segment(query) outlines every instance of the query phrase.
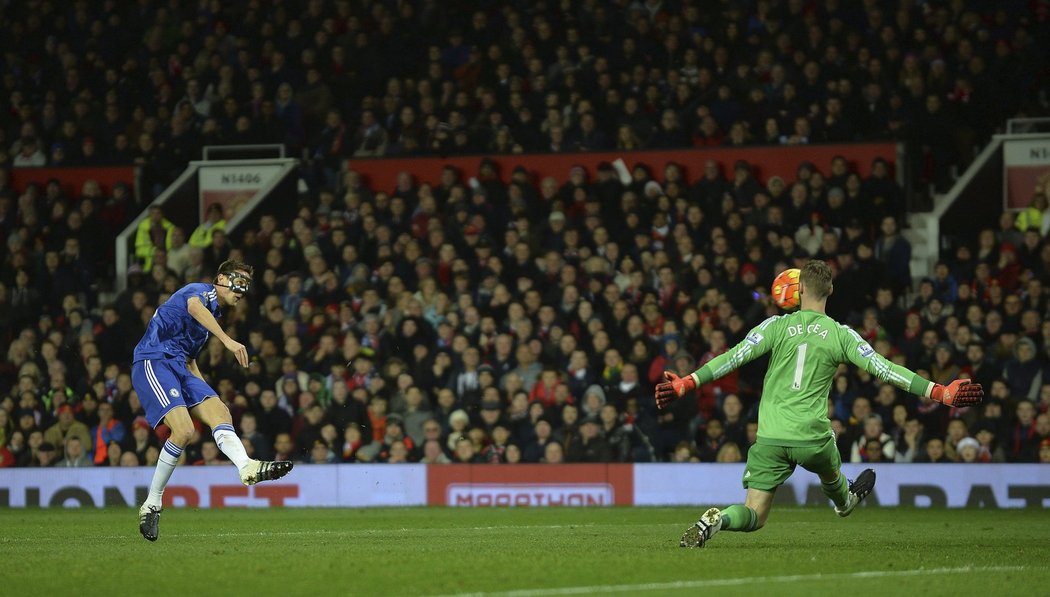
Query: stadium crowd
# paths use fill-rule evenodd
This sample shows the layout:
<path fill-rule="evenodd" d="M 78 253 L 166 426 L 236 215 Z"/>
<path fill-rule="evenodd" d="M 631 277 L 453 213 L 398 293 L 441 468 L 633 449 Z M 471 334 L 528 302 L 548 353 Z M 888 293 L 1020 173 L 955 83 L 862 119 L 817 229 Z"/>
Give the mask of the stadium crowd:
<path fill-rule="evenodd" d="M 1047 2 L 1024 0 L 989 3 L 930 0 L 900 1 L 784 0 L 728 1 L 662 0 L 462 2 L 351 0 L 188 2 L 59 2 L 33 0 L 0 6 L 0 17 L 8 26 L 0 43 L 3 92 L 0 96 L 0 166 L 138 164 L 143 170 L 145 193 L 154 193 L 177 175 L 205 144 L 282 143 L 319 166 L 309 179 L 316 189 L 331 182 L 340 162 L 349 156 L 596 151 L 606 149 L 798 144 L 891 139 L 909 144 L 917 183 L 948 184 L 952 165 L 967 164 L 977 147 L 1010 116 L 1046 113 L 1048 76 L 1043 59 L 1050 50 Z"/>
<path fill-rule="evenodd" d="M 209 280 L 223 259 L 241 259 L 256 267 L 252 294 L 223 320 L 253 355 L 248 370 L 238 369 L 220 343 L 211 344 L 197 362 L 230 407 L 250 456 L 310 462 L 472 462 L 741 461 L 754 439 L 764 363 L 758 360 L 665 411 L 655 411 L 651 388 L 664 368 L 685 374 L 742 339 L 751 326 L 777 312 L 767 294 L 774 273 L 813 257 L 829 261 L 837 273 L 828 314 L 856 328 L 879 352 L 940 383 L 966 374 L 988 387 L 986 405 L 960 410 L 914 399 L 845 365 L 836 379 L 828 406 L 844 460 L 859 462 L 1050 462 L 1050 252 L 1044 202 L 1002 220 L 946 254 L 930 279 L 912 280 L 909 243 L 899 234 L 905 195 L 881 159 L 864 178 L 847 159 L 800 164 L 793 179 L 756 179 L 751 164 L 707 162 L 690 180 L 677 164 L 633 164 L 629 185 L 606 163 L 592 172 L 568 166 L 564 184 L 516 168 L 508 185 L 482 157 L 475 174 L 448 168 L 439 184 L 418 184 L 407 171 L 394 189 L 374 189 L 340 167 L 348 156 L 541 152 L 894 139 L 908 143 L 929 163 L 928 176 L 942 176 L 1007 116 L 1041 110 L 1046 13 L 1014 1 L 980 12 L 966 3 L 726 2 L 710 13 L 689 2 L 506 2 L 456 23 L 444 2 L 311 1 L 262 7 L 260 3 L 77 3 L 62 11 L 49 2 L 11 3 L 2 9 L 11 27 L 3 47 L 5 127 L 0 127 L 0 349 L 0 466 L 108 466 L 156 464 L 158 435 L 145 422 L 128 374 L 131 352 L 157 304 L 186 281 Z M 134 162 L 141 167 L 144 198 L 164 186 L 205 143 L 279 142 L 306 151 L 310 189 L 290 225 L 263 215 L 257 226 L 228 236 L 218 215 L 194 230 L 177 229 L 156 208 L 140 227 L 135 250 L 142 261 L 117 301 L 99 305 L 97 280 L 108 272 L 106 243 L 142 209 L 124 186 L 107 196 L 89 183 L 78 197 L 65 197 L 58 183 L 14 192 L 6 167 Z M 205 432 L 183 452 L 186 462 L 209 465 L 223 458 Z"/>
<path fill-rule="evenodd" d="M 659 182 L 639 163 L 628 186 L 604 163 L 593 175 L 574 165 L 562 186 L 549 178 L 534 184 L 525 168 L 515 168 L 510 185 L 499 182 L 490 160 L 481 158 L 474 186 L 450 166 L 439 184 L 415 184 L 406 172 L 393 192 L 369 188 L 350 170 L 341 198 L 329 191 L 302 197 L 298 216 L 286 227 L 269 215 L 231 241 L 220 222 L 207 221 L 194 231 L 178 230 L 155 208 L 141 229 L 150 265 L 130 273 L 129 288 L 116 302 L 91 308 L 91 278 L 82 275 L 74 251 L 82 233 L 16 226 L 0 302 L 6 344 L 0 424 L 7 466 L 150 465 L 157 457 L 157 436 L 145 422 L 128 373 L 131 350 L 159 302 L 186 281 L 207 280 L 224 259 L 244 260 L 256 269 L 251 297 L 227 314 L 223 324 L 248 346 L 252 361 L 245 371 L 214 338 L 197 363 L 231 409 L 249 454 L 308 462 L 474 462 L 741 461 L 754 441 L 764 361 L 757 360 L 665 411 L 656 411 L 652 387 L 666 368 L 684 375 L 742 339 L 752 325 L 777 312 L 766 290 L 775 272 L 813 258 L 829 261 L 837 274 L 828 314 L 852 326 L 883 354 L 940 383 L 966 375 L 989 387 L 985 405 L 958 410 L 908 396 L 861 371 L 842 366 L 828 402 L 843 459 L 858 462 L 1050 462 L 1050 320 L 1047 316 L 1050 244 L 1038 227 L 1018 228 L 1014 213 L 1004 213 L 997 227 L 983 229 L 973 246 L 961 245 L 912 290 L 909 246 L 896 225 L 901 192 L 880 158 L 864 180 L 837 157 L 824 174 L 815 164 L 800 163 L 796 180 L 757 182 L 746 162 L 733 163 L 727 177 L 713 160 L 694 181 L 683 180 L 678 165 L 668 163 Z M 207 465 L 221 458 L 209 435 L 202 434 L 184 451 L 187 462 Z M 30 267 L 43 252 L 42 268 Z"/>

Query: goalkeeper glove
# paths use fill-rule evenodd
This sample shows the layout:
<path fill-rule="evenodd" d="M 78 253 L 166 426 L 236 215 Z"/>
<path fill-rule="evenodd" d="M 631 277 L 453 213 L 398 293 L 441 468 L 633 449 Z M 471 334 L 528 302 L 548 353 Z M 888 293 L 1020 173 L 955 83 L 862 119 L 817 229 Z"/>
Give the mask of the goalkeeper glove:
<path fill-rule="evenodd" d="M 655 389 L 655 397 L 658 408 L 661 409 L 665 408 L 688 392 L 696 389 L 697 385 L 693 375 L 688 375 L 684 377 L 680 377 L 671 372 L 665 371 L 664 376 L 665 381 L 657 385 Z"/>
<path fill-rule="evenodd" d="M 955 380 L 946 386 L 939 384 L 935 384 L 930 396 L 932 400 L 953 407 L 966 407 L 978 404 L 982 401 L 984 393 L 981 385 L 967 380 Z"/>

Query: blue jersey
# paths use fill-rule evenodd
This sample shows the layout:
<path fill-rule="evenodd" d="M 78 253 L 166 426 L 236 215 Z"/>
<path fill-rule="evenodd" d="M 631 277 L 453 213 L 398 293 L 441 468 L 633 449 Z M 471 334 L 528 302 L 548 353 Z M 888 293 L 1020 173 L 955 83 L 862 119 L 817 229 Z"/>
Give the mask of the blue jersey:
<path fill-rule="evenodd" d="M 137 362 L 146 359 L 178 359 L 184 362 L 197 356 L 205 346 L 210 334 L 188 311 L 188 301 L 194 297 L 199 298 L 202 304 L 219 320 L 221 313 L 214 284 L 194 283 L 185 286 L 173 294 L 164 304 L 160 305 L 152 317 L 143 337 L 135 348 L 133 361 Z"/>

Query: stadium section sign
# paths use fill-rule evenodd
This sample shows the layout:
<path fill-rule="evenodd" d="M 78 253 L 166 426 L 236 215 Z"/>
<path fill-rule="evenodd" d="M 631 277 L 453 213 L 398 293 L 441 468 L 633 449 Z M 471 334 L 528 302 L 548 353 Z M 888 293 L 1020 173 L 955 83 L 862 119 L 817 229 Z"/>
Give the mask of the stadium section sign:
<path fill-rule="evenodd" d="M 227 216 L 231 217 L 259 191 L 278 176 L 283 168 L 280 164 L 258 165 L 225 165 L 219 162 L 214 165 L 202 165 L 199 170 L 199 219 L 203 221 L 208 207 L 215 202 L 222 205 Z"/>
<path fill-rule="evenodd" d="M 1003 144 L 1004 177 L 1004 208 L 1013 210 L 1027 208 L 1034 194 L 1043 193 L 1050 199 L 1050 137 L 1045 136 L 1037 139 L 1006 139 Z"/>
<path fill-rule="evenodd" d="M 353 465 L 303 465 L 281 481 L 246 487 L 237 482 L 231 467 L 179 467 L 164 495 L 164 507 L 365 507 L 388 506 L 528 507 L 567 506 L 579 507 L 626 506 L 703 506 L 741 503 L 743 464 L 418 465 Z M 1033 464 L 986 465 L 982 464 L 875 464 L 878 480 L 874 493 L 866 499 L 865 505 L 933 507 L 1050 508 L 1050 466 Z M 84 468 L 76 469 L 4 469 L 0 477 L 0 508 L 136 506 L 144 500 L 153 470 L 149 468 Z M 777 505 L 828 505 L 815 475 L 799 470 L 776 492 Z M 844 473 L 854 477 L 865 465 L 845 464 Z"/>

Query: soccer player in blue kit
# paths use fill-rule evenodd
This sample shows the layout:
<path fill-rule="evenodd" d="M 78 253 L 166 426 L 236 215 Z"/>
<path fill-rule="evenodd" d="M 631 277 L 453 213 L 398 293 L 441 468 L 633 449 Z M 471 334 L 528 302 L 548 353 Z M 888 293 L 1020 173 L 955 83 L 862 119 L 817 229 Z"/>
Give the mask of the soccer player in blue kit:
<path fill-rule="evenodd" d="M 164 421 L 172 432 L 163 446 L 147 497 L 139 512 L 139 531 L 148 541 L 157 541 L 164 489 L 186 444 L 190 441 L 193 431 L 191 415 L 210 427 L 217 446 L 239 470 L 241 481 L 246 485 L 282 478 L 293 468 L 291 462 L 267 462 L 250 459 L 235 432 L 229 410 L 202 376 L 196 362 L 196 357 L 206 345 L 210 335 L 215 335 L 233 355 L 242 367 L 249 366 L 246 347 L 228 335 L 218 323 L 223 307 L 232 307 L 242 300 L 251 283 L 252 267 L 240 262 L 226 261 L 220 265 L 214 284 L 192 283 L 181 288 L 157 309 L 134 352 L 131 379 L 150 424 L 155 427 Z"/>

